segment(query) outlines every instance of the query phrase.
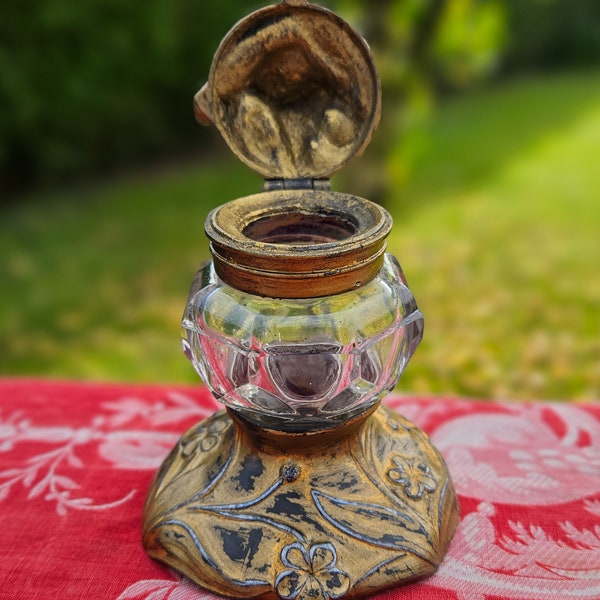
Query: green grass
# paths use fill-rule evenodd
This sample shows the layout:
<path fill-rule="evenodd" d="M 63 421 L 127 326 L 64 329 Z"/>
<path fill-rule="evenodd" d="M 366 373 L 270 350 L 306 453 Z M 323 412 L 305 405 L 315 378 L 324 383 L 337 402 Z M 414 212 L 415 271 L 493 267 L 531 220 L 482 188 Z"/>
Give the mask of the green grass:
<path fill-rule="evenodd" d="M 411 184 L 391 206 L 397 223 L 390 246 L 404 264 L 412 288 L 426 317 L 425 338 L 401 384 L 409 390 L 502 398 L 599 399 L 600 389 L 600 73 L 518 81 L 453 102 L 440 113 L 431 126 L 430 145 Z"/>
<path fill-rule="evenodd" d="M 200 264 L 210 256 L 203 230 L 204 219 L 210 208 L 260 187 L 260 178 L 234 162 L 204 160 L 196 164 L 144 173 L 99 185 L 92 189 L 71 191 L 27 199 L 3 215 L 0 226 L 0 245 L 3 292 L 0 296 L 0 369 L 3 374 L 32 374 L 56 377 L 135 381 L 196 381 L 195 375 L 181 354 L 179 323 L 191 279 Z"/>
<path fill-rule="evenodd" d="M 425 337 L 399 385 L 403 391 L 503 398 L 599 399 L 600 387 L 600 72 L 516 81 L 446 103 L 431 124 L 427 146 L 409 185 L 399 190 L 388 206 L 396 221 L 389 248 L 400 260 L 426 319 Z M 145 173 L 84 189 L 32 196 L 3 212 L 0 222 L 0 282 L 0 373 L 103 380 L 196 382 L 196 376 L 179 350 L 178 325 L 192 274 L 209 253 L 202 229 L 207 211 L 219 203 L 260 190 L 259 178 L 234 161 L 204 159 L 196 164 Z"/>

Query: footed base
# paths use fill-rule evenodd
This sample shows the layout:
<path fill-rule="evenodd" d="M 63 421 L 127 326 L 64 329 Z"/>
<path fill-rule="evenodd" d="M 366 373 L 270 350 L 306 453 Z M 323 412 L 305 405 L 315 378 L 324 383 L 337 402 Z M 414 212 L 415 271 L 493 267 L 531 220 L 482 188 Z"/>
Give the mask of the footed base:
<path fill-rule="evenodd" d="M 371 414 L 328 432 L 296 434 L 257 430 L 234 414 L 221 411 L 189 430 L 180 440 L 158 472 L 148 498 L 144 518 L 144 546 L 151 556 L 164 562 L 213 592 L 235 598 L 270 598 L 306 600 L 337 598 L 357 598 L 432 575 L 442 560 L 458 522 L 458 505 L 454 488 L 443 459 L 423 432 L 400 416 L 382 407 Z"/>

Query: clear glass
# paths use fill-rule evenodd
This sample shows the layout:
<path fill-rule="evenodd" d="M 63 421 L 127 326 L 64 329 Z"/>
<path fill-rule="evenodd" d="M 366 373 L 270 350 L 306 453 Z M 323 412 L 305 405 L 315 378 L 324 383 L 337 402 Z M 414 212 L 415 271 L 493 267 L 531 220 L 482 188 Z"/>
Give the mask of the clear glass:
<path fill-rule="evenodd" d="M 407 285 L 399 265 L 393 256 L 386 254 L 383 266 L 376 278 L 358 289 L 336 295 L 309 299 L 272 299 L 242 292 L 222 282 L 216 275 L 211 262 L 199 271 L 194 280 L 182 324 L 182 338 L 184 351 L 216 398 L 248 419 L 263 426 L 291 431 L 317 430 L 334 426 L 369 408 L 395 385 L 422 337 L 423 318 Z"/>

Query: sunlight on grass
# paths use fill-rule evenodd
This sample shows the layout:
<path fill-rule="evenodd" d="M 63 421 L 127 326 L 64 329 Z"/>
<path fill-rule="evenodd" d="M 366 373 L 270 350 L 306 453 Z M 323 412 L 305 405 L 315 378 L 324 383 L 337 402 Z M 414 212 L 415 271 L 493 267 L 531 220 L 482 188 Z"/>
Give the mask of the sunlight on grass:
<path fill-rule="evenodd" d="M 0 369 L 3 374 L 29 374 L 73 378 L 126 380 L 198 380 L 183 357 L 178 337 L 179 323 L 190 282 L 199 265 L 210 256 L 202 227 L 208 210 L 220 204 L 261 186 L 260 179 L 235 161 L 204 162 L 158 173 L 146 173 L 90 189 L 26 199 L 5 214 L 0 225 L 0 250 L 4 258 L 2 280 L 8 283 L 0 299 Z"/>
<path fill-rule="evenodd" d="M 600 74 L 581 74 L 515 82 L 452 101 L 440 111 L 431 127 L 428 147 L 409 186 L 402 189 L 388 206 L 396 221 L 389 248 L 400 260 L 426 320 L 425 337 L 400 383 L 403 391 L 501 398 L 600 399 L 600 205 Z M 182 355 L 178 338 L 179 322 L 193 273 L 209 253 L 202 226 L 209 208 L 237 197 L 260 191 L 260 179 L 235 160 L 202 160 L 196 164 L 141 174 L 83 190 L 34 196 L 3 210 L 0 231 L 2 293 L 0 297 L 0 373 L 103 380 L 197 382 L 197 376 Z"/>
<path fill-rule="evenodd" d="M 434 164 L 438 174 L 451 172 L 453 165 L 465 169 L 460 177 L 440 181 L 437 194 L 423 172 L 414 183 L 412 200 L 420 205 L 406 216 L 394 206 L 396 225 L 391 246 L 404 264 L 412 287 L 426 318 L 426 337 L 403 378 L 402 387 L 415 391 L 520 399 L 591 399 L 600 397 L 600 279 L 597 266 L 600 253 L 600 173 L 597 168 L 600 155 L 600 77 L 575 79 L 571 88 L 565 86 L 570 80 L 531 83 L 479 96 L 439 116 L 447 135 L 436 148 L 435 140 L 425 163 Z M 519 138 L 519 146 L 503 157 L 494 137 L 486 138 L 487 129 L 468 130 L 472 104 L 486 106 L 488 98 L 495 129 Z M 525 105 L 532 89 L 537 97 L 552 98 L 547 105 L 538 104 L 533 126 L 538 131 L 532 136 L 526 121 L 515 127 L 520 118 L 510 110 L 513 103 Z M 570 118 L 557 118 L 558 96 L 567 104 Z M 464 124 L 450 133 L 444 119 L 453 119 Z M 513 98 L 501 113 L 503 92 Z M 543 130 L 536 125 L 543 119 L 554 116 Z M 471 146 L 482 148 L 479 156 Z"/>

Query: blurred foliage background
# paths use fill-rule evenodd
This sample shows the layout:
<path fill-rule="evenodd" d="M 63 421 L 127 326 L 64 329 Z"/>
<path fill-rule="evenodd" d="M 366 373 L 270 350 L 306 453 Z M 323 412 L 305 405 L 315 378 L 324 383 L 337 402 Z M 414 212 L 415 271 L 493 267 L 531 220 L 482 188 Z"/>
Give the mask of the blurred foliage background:
<path fill-rule="evenodd" d="M 366 153 L 335 179 L 335 187 L 384 203 L 396 220 L 389 248 L 401 261 L 426 320 L 426 336 L 399 385 L 403 391 L 500 398 L 585 400 L 600 399 L 600 169 L 600 3 L 592 0 L 333 0 L 321 3 L 339 12 L 365 35 L 373 49 L 382 80 L 384 105 L 381 125 Z M 45 0 L 10 0 L 3 4 L 0 38 L 0 374 L 136 381 L 197 382 L 197 377 L 179 350 L 178 325 L 193 272 L 209 253 L 201 226 L 212 207 L 261 188 L 260 178 L 235 161 L 214 131 L 196 127 L 190 101 L 205 79 L 216 45 L 235 21 L 260 5 L 247 1 L 149 0 L 142 4 L 128 0 Z"/>

